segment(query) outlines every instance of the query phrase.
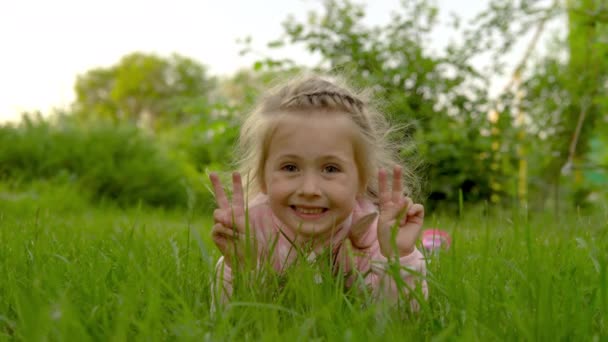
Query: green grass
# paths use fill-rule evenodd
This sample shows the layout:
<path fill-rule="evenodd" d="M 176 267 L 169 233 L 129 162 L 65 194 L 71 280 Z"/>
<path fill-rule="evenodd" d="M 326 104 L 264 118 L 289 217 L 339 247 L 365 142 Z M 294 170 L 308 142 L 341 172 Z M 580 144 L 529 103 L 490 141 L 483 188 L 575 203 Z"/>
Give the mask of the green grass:
<path fill-rule="evenodd" d="M 396 308 L 389 309 L 369 304 L 364 298 L 342 291 L 341 282 L 323 274 L 326 280 L 318 286 L 314 281 L 315 267 L 301 267 L 280 280 L 246 284 L 237 287 L 234 302 L 216 315 L 210 313 L 210 285 L 217 251 L 209 239 L 211 209 L 206 212 L 159 211 L 141 207 L 124 210 L 108 205 L 93 207 L 70 187 L 38 185 L 19 192 L 0 186 L 0 340 L 195 340 L 342 340 L 453 340 L 588 340 L 608 338 L 608 215 L 605 211 L 592 215 L 562 213 L 559 220 L 548 214 L 535 214 L 526 219 L 514 213 L 500 211 L 489 216 L 466 208 L 461 218 L 427 216 L 426 227 L 440 227 L 453 233 L 452 249 L 428 259 L 430 298 L 416 315 Z"/>

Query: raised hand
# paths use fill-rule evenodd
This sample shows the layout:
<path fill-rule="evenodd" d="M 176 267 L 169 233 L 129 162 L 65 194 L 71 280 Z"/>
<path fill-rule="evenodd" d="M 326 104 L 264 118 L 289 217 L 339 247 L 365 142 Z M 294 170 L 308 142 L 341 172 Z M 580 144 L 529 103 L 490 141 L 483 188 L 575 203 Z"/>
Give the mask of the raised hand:
<path fill-rule="evenodd" d="M 214 221 L 214 225 L 212 229 L 212 237 L 214 242 L 222 254 L 227 265 L 232 267 L 237 257 L 241 261 L 244 255 L 243 243 L 245 239 L 246 231 L 246 214 L 241 176 L 237 171 L 232 176 L 233 187 L 232 202 L 229 201 L 217 174 L 213 173 L 209 175 L 213 188 L 218 207 L 213 213 Z"/>
<path fill-rule="evenodd" d="M 377 234 L 381 252 L 385 257 L 404 256 L 413 252 L 415 248 L 415 244 L 423 223 L 424 213 L 424 209 L 422 205 L 413 202 L 409 197 L 404 196 L 401 182 L 402 168 L 396 165 L 393 170 L 393 174 L 392 189 L 389 191 L 387 182 L 388 176 L 386 170 L 380 169 L 378 173 L 379 197 L 379 208 L 380 214 L 378 224 L 378 230 Z"/>

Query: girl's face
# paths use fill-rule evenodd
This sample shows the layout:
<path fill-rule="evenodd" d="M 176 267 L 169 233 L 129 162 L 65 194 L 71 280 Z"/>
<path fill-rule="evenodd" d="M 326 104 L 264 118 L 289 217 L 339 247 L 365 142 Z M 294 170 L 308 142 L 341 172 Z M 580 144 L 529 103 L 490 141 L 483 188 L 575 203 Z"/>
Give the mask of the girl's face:
<path fill-rule="evenodd" d="M 309 239 L 323 239 L 328 237 L 334 227 L 342 223 L 352 212 L 358 195 L 363 187 L 360 183 L 358 170 L 355 160 L 354 139 L 358 133 L 355 125 L 346 114 L 336 113 L 298 113 L 283 115 L 270 141 L 264 172 L 263 192 L 268 195 L 271 208 L 278 218 L 301 236 Z"/>

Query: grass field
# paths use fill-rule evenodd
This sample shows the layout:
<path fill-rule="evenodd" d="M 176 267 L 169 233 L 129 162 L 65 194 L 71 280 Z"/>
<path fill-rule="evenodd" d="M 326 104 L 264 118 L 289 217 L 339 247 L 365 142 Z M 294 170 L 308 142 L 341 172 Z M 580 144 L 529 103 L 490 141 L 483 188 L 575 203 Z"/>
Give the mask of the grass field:
<path fill-rule="evenodd" d="M 365 300 L 343 292 L 338 281 L 329 280 L 318 285 L 313 280 L 314 270 L 303 268 L 289 274 L 281 290 L 256 284 L 245 285 L 226 309 L 211 316 L 209 292 L 213 266 L 218 254 L 209 237 L 211 208 L 204 212 L 173 211 L 167 212 L 145 208 L 120 209 L 110 205 L 93 206 L 72 188 L 37 186 L 19 193 L 0 186 L 0 340 L 68 340 L 75 341 L 98 340 L 281 340 L 303 341 L 316 340 L 511 340 L 603 340 L 608 338 L 608 211 L 592 215 L 563 212 L 557 220 L 552 214 L 537 213 L 526 216 L 504 211 L 485 216 L 481 210 L 465 209 L 462 217 L 427 216 L 425 227 L 441 227 L 453 235 L 452 249 L 428 258 L 430 297 L 417 314 L 366 304 Z"/>

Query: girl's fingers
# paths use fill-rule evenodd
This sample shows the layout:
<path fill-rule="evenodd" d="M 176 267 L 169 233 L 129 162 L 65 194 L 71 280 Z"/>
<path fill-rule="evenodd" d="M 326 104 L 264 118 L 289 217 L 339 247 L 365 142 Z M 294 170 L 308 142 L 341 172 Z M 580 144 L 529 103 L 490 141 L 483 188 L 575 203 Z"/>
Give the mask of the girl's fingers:
<path fill-rule="evenodd" d="M 240 222 L 245 213 L 245 205 L 243 188 L 241 176 L 238 172 L 234 172 L 232 176 L 233 189 L 232 200 L 232 204 L 228 199 L 217 173 L 210 173 L 209 177 L 212 183 L 214 192 L 219 209 L 223 211 L 219 214 L 214 213 L 214 219 L 218 222 L 220 222 L 227 226 L 232 226 L 235 222 L 232 221 Z"/>
<path fill-rule="evenodd" d="M 230 208 L 230 204 L 226 195 L 220 180 L 217 174 L 215 173 L 210 173 L 209 175 L 213 188 L 216 200 L 219 207 L 219 208 L 226 209 Z"/>
<path fill-rule="evenodd" d="M 414 214 L 421 212 L 419 211 L 423 211 L 423 206 L 420 204 L 413 204 L 412 202 L 412 204 L 408 210 L 408 215 L 416 215 Z"/>
<path fill-rule="evenodd" d="M 223 225 L 220 223 L 213 225 L 212 234 L 215 240 L 215 238 L 220 237 L 226 239 L 233 240 L 231 241 L 236 241 L 241 238 L 241 234 L 235 231 L 231 228 Z"/>
<path fill-rule="evenodd" d="M 393 169 L 392 176 L 392 189 L 389 189 L 388 180 L 388 175 L 385 169 L 379 169 L 378 174 L 378 180 L 379 198 L 381 206 L 385 205 L 392 202 L 396 206 L 400 206 L 403 202 L 403 194 L 402 175 L 403 171 L 401 166 L 395 165 Z"/>
<path fill-rule="evenodd" d="M 233 202 L 232 206 L 234 211 L 235 211 L 235 215 L 239 215 L 244 214 L 244 206 L 245 208 L 243 189 L 241 176 L 238 172 L 234 172 L 232 176 L 233 180 L 233 195 L 232 202 Z"/>
<path fill-rule="evenodd" d="M 382 207 L 390 201 L 391 196 L 387 188 L 387 174 L 385 170 L 381 168 L 378 171 L 378 185 L 379 195 L 380 207 Z"/>
<path fill-rule="evenodd" d="M 400 222 L 402 223 L 406 221 L 409 214 L 408 212 L 411 207 L 413 203 L 413 201 L 408 197 L 402 197 L 399 199 L 398 206 L 399 210 L 398 211 L 398 217 L 402 217 L 401 221 Z"/>
<path fill-rule="evenodd" d="M 402 170 L 401 166 L 395 165 L 393 171 L 392 193 L 392 199 L 394 203 L 400 203 L 401 200 L 403 196 L 402 189 L 402 185 L 401 181 L 402 175 Z"/>
<path fill-rule="evenodd" d="M 411 209 L 414 204 L 412 199 L 410 197 L 407 197 L 403 198 L 403 204 L 404 202 L 402 211 L 403 210 L 407 213 L 405 214 L 409 214 L 409 210 Z"/>
<path fill-rule="evenodd" d="M 400 223 L 402 226 L 409 222 L 415 223 L 420 222 L 424 217 L 424 207 L 420 204 L 411 202 L 409 205 L 409 208 Z"/>
<path fill-rule="evenodd" d="M 420 204 L 413 204 L 409 210 L 408 211 L 408 216 L 412 216 L 422 218 L 424 218 L 424 207 Z"/>
<path fill-rule="evenodd" d="M 215 222 L 217 223 L 221 223 L 223 225 L 228 227 L 232 227 L 232 216 L 230 211 L 225 209 L 215 209 L 213 213 L 213 217 Z"/>

